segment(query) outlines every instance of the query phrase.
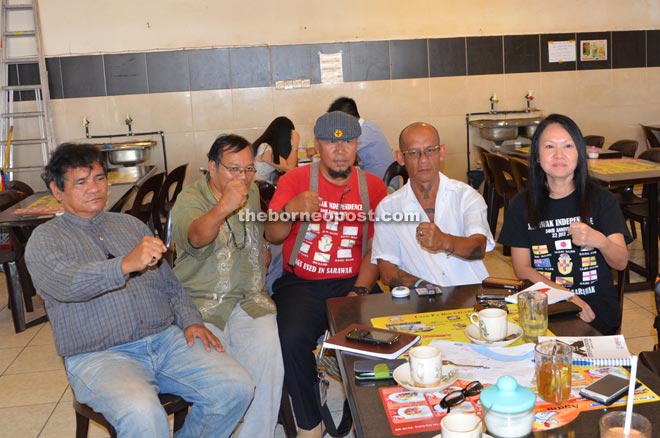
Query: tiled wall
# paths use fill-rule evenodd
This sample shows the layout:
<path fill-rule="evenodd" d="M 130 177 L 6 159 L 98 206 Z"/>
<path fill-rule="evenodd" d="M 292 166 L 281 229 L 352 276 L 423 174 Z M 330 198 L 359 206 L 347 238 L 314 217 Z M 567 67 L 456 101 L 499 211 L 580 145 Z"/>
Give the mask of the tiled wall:
<path fill-rule="evenodd" d="M 51 98 L 67 98 L 220 89 L 230 89 L 272 86 L 278 80 L 308 78 L 314 84 L 320 84 L 318 53 L 343 52 L 344 80 L 348 82 L 379 80 L 475 75 L 647 67 L 660 67 L 660 30 L 630 31 L 528 35 L 516 35 L 456 38 L 401 40 L 305 45 L 246 47 L 236 48 L 79 56 L 48 58 Z M 549 63 L 547 53 L 547 41 L 570 40 L 607 39 L 609 57 L 606 61 Z"/>
<path fill-rule="evenodd" d="M 48 58 L 48 67 L 57 141 L 83 139 L 82 116 L 88 116 L 92 134 L 125 132 L 124 117 L 129 113 L 134 120 L 133 131 L 165 130 L 170 166 L 189 161 L 192 169 L 205 163 L 204 156 L 217 133 L 233 131 L 253 141 L 274 117 L 284 114 L 293 120 L 305 141 L 311 140 L 313 122 L 337 96 L 347 95 L 355 98 L 363 116 L 379 123 L 394 148 L 401 127 L 418 119 L 436 124 L 449 151 L 447 174 L 464 180 L 466 139 L 465 113 L 487 110 L 489 95 L 495 91 L 500 99 L 498 109 L 523 109 L 527 90 L 534 90 L 534 104 L 546 113 L 562 112 L 573 116 L 587 134 L 605 134 L 607 144 L 622 138 L 642 138 L 638 123 L 660 123 L 660 30 L 536 35 L 516 35 L 339 43 L 96 55 Z M 608 61 L 547 64 L 547 41 L 566 39 L 608 39 Z M 343 52 L 344 84 L 332 85 L 320 84 L 318 52 L 330 53 Z M 306 89 L 277 90 L 272 86 L 276 80 L 310 78 L 313 85 Z M 30 78 L 29 72 L 23 72 L 18 78 Z"/>

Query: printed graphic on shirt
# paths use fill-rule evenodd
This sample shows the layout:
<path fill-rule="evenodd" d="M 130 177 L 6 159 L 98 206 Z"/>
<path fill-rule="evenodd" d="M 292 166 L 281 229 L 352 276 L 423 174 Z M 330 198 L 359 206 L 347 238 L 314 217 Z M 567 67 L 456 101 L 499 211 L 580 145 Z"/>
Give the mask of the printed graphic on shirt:
<path fill-rule="evenodd" d="M 563 286 L 569 288 L 574 285 L 574 278 L 572 277 L 556 277 L 555 282 L 561 286 Z"/>
<path fill-rule="evenodd" d="M 538 272 L 545 277 L 550 280 L 552 280 L 552 272 L 546 271 L 542 271 L 544 272 Z"/>
<path fill-rule="evenodd" d="M 536 255 L 543 255 L 548 254 L 548 249 L 547 245 L 533 245 L 532 248 L 533 254 Z"/>
<path fill-rule="evenodd" d="M 338 229 L 338 222 L 330 222 L 330 221 L 326 223 L 326 229 L 330 231 L 337 231 Z"/>
<path fill-rule="evenodd" d="M 358 229 L 360 229 L 356 226 L 344 226 L 343 229 L 342 234 L 348 236 L 357 236 L 358 234 Z"/>
<path fill-rule="evenodd" d="M 598 277 L 597 272 L 596 270 L 589 270 L 591 271 L 586 271 L 582 273 L 583 279 L 586 282 L 593 282 L 597 281 Z"/>
<path fill-rule="evenodd" d="M 320 231 L 320 223 L 310 223 L 308 227 L 308 231 L 311 231 L 315 233 L 319 233 Z"/>
<path fill-rule="evenodd" d="M 550 258 L 543 258 L 539 259 L 535 258 L 534 261 L 534 265 L 535 269 L 541 269 L 545 268 L 547 269 L 551 268 L 551 262 Z"/>
<path fill-rule="evenodd" d="M 569 239 L 562 239 L 564 240 L 555 241 L 555 248 L 558 250 L 568 250 L 572 249 L 572 241 Z"/>
<path fill-rule="evenodd" d="M 559 259 L 557 266 L 558 271 L 563 275 L 566 275 L 572 272 L 573 268 L 573 264 L 571 259 L 569 255 L 564 253 L 560 254 Z"/>
<path fill-rule="evenodd" d="M 330 261 L 330 254 L 326 253 L 319 252 L 315 252 L 314 255 L 314 261 L 322 263 L 329 263 Z"/>
<path fill-rule="evenodd" d="M 300 250 L 301 253 L 307 254 L 310 248 L 310 244 L 305 242 L 304 241 L 301 245 Z"/>
<path fill-rule="evenodd" d="M 332 247 L 333 243 L 332 241 L 332 237 L 328 235 L 324 235 L 319 239 L 318 243 L 318 247 L 320 251 L 325 252 L 329 252 Z"/>
<path fill-rule="evenodd" d="M 304 240 L 310 240 L 310 241 L 314 239 L 314 238 L 318 235 L 308 230 L 305 234 L 304 238 L 306 239 Z"/>
<path fill-rule="evenodd" d="M 346 248 L 351 248 L 355 245 L 356 241 L 351 239 L 342 239 L 340 245 L 341 247 Z"/>
<path fill-rule="evenodd" d="M 591 267 L 596 266 L 596 257 L 594 256 L 591 256 L 587 257 L 582 257 L 581 259 L 582 265 L 580 266 L 585 267 Z"/>
<path fill-rule="evenodd" d="M 349 249 L 338 249 L 337 254 L 337 258 L 341 259 L 352 258 L 352 251 Z"/>

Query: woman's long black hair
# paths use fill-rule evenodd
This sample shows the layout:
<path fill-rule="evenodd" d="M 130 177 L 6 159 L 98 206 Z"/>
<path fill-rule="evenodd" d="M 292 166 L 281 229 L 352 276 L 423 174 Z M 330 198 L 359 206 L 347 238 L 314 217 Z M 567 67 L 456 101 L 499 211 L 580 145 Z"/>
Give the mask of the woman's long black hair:
<path fill-rule="evenodd" d="M 274 119 L 258 139 L 253 142 L 254 153 L 256 154 L 259 147 L 262 143 L 266 143 L 270 145 L 272 150 L 274 163 L 279 164 L 280 162 L 280 155 L 286 159 L 290 155 L 292 147 L 291 140 L 291 133 L 295 128 L 295 127 L 292 121 L 286 117 L 281 116 Z"/>
<path fill-rule="evenodd" d="M 533 227 L 538 227 L 540 220 L 543 219 L 546 202 L 549 197 L 549 189 L 547 183 L 547 176 L 540 164 L 539 157 L 540 138 L 545 129 L 552 124 L 560 124 L 570 135 L 578 152 L 578 159 L 577 166 L 574 172 L 574 185 L 580 208 L 581 222 L 590 223 L 590 212 L 589 199 L 591 192 L 592 182 L 588 172 L 586 145 L 582 134 L 576 123 L 569 117 L 559 114 L 551 114 L 539 124 L 532 139 L 530 156 L 529 160 L 530 170 L 527 198 L 529 224 Z"/>

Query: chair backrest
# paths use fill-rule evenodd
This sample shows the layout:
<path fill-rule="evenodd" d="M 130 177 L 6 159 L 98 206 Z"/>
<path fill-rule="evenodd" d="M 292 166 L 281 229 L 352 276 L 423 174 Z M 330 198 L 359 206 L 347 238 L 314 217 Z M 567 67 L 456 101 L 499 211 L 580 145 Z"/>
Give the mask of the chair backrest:
<path fill-rule="evenodd" d="M 603 136 L 597 135 L 588 135 L 583 137 L 587 146 L 594 146 L 600 148 L 602 148 L 604 144 L 605 139 Z"/>
<path fill-rule="evenodd" d="M 512 175 L 518 192 L 519 193 L 527 189 L 530 170 L 528 161 L 520 158 L 514 157 L 509 157 L 509 161 L 511 168 Z"/>
<path fill-rule="evenodd" d="M 656 148 L 651 148 L 641 153 L 638 157 L 638 159 L 641 159 L 649 161 L 658 162 L 660 163 L 660 147 Z"/>
<path fill-rule="evenodd" d="M 646 139 L 647 143 L 647 147 L 654 148 L 660 148 L 660 138 L 657 136 L 660 135 L 660 129 L 654 129 L 648 126 L 640 125 L 644 132 Z M 657 131 L 658 135 L 655 135 Z"/>
<path fill-rule="evenodd" d="M 167 216 L 168 212 L 170 211 L 183 187 L 188 164 L 187 163 L 174 169 L 166 176 L 164 181 L 157 196 L 157 202 L 152 203 L 151 219 L 156 232 L 159 236 L 163 236 L 163 221 Z"/>
<path fill-rule="evenodd" d="M 383 182 L 384 180 L 386 186 L 389 186 L 391 181 L 396 177 L 401 177 L 404 185 L 408 181 L 409 176 L 405 166 L 401 166 L 397 161 L 393 161 L 388 167 L 383 177 Z"/>
<path fill-rule="evenodd" d="M 164 172 L 153 175 L 147 179 L 138 190 L 132 206 L 125 212 L 152 226 L 153 229 L 152 216 L 152 206 L 154 202 L 158 202 L 158 196 L 165 176 Z"/>
<path fill-rule="evenodd" d="M 479 157 L 480 163 L 481 163 L 481 167 L 483 171 L 486 184 L 491 185 L 493 184 L 493 180 L 492 171 L 489 166 L 485 154 L 487 151 L 482 148 L 477 146 L 475 149 Z"/>
<path fill-rule="evenodd" d="M 484 151 L 485 156 L 493 178 L 493 185 L 497 194 L 501 196 L 505 199 L 511 199 L 517 191 L 516 191 L 510 163 L 508 159 L 501 155 Z"/>
<path fill-rule="evenodd" d="M 12 190 L 16 190 L 25 193 L 27 197 L 33 194 L 34 194 L 34 190 L 27 184 L 21 181 L 15 180 L 7 182 L 7 188 Z"/>
<path fill-rule="evenodd" d="M 260 180 L 256 180 L 255 183 L 259 189 L 260 197 L 261 208 L 262 212 L 266 212 L 268 208 L 270 202 L 275 192 L 275 186 L 269 182 Z"/>
<path fill-rule="evenodd" d="M 634 158 L 638 147 L 638 142 L 635 140 L 619 140 L 609 146 L 608 150 L 615 150 L 621 152 L 623 156 L 628 157 Z"/>

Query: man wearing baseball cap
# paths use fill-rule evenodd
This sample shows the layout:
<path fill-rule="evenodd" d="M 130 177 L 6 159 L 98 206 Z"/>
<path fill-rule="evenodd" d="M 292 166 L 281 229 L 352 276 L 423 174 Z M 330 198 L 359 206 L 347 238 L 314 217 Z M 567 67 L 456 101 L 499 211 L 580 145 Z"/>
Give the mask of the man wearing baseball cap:
<path fill-rule="evenodd" d="M 283 243 L 284 275 L 273 284 L 273 296 L 278 312 L 277 320 L 285 368 L 285 384 L 292 399 L 300 437 L 321 437 L 321 414 L 315 397 L 314 386 L 318 379 L 313 351 L 317 345 L 317 341 L 327 328 L 325 303 L 328 298 L 368 294 L 377 280 L 377 267 L 369 262 L 373 225 L 368 219 L 378 204 L 386 195 L 386 187 L 379 178 L 354 167 L 361 128 L 356 118 L 339 111 L 333 111 L 319 117 L 314 127 L 315 145 L 320 155 L 320 162 L 291 170 L 280 178 L 276 192 L 270 204 L 271 213 L 279 213 L 279 219 L 266 223 L 265 230 L 267 239 L 275 244 Z"/>

